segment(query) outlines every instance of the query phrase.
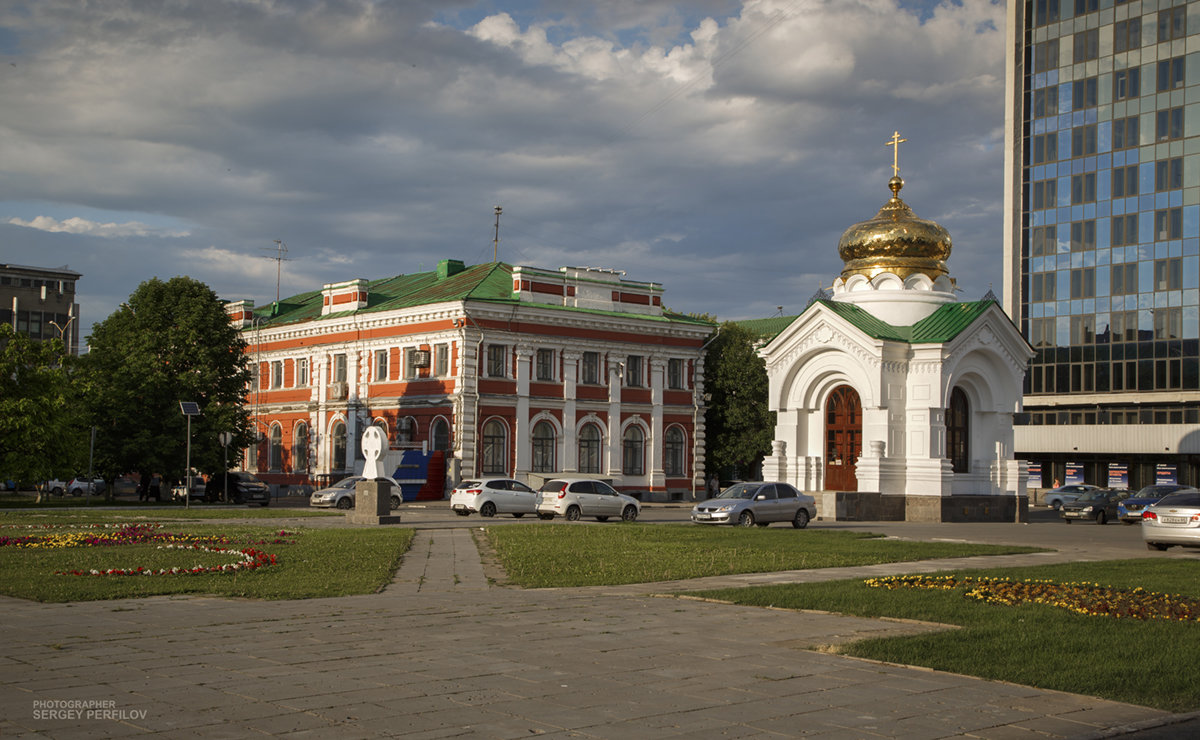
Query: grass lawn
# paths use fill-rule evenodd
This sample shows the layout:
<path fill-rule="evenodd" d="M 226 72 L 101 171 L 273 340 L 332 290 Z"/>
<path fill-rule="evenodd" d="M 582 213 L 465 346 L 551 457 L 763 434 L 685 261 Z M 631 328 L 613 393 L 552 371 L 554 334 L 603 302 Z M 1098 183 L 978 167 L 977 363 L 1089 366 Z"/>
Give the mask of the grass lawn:
<path fill-rule="evenodd" d="M 345 516 L 345 512 L 326 509 L 272 507 L 200 504 L 194 503 L 186 509 L 182 504 L 170 502 L 142 502 L 118 499 L 112 503 L 93 497 L 89 504 L 84 497 L 50 497 L 41 504 L 35 505 L 29 497 L 23 496 L 17 501 L 0 495 L 0 524 L 27 523 L 34 521 L 112 521 L 114 516 L 123 521 L 144 521 L 222 519 L 267 519 L 285 517 L 291 518 Z M 119 507 L 120 511 L 113 511 L 111 507 Z"/>
<path fill-rule="evenodd" d="M 44 519 L 34 528 L 7 526 L 0 528 L 0 538 L 51 537 L 39 547 L 0 546 L 0 594 L 45 602 L 63 602 L 176 594 L 203 594 L 264 599 L 300 599 L 376 592 L 388 583 L 413 537 L 413 530 L 400 528 L 292 529 L 264 526 L 165 523 L 153 531 L 155 539 L 107 546 L 82 545 L 64 536 L 74 531 L 79 536 L 114 533 L 117 529 L 85 526 L 99 521 L 128 522 L 124 512 L 92 512 L 72 522 L 57 518 L 48 528 Z M 191 574 L 145 575 L 59 575 L 60 571 L 122 570 L 218 567 L 239 561 L 237 551 L 247 548 L 274 555 L 275 563 L 252 570 Z M 233 549 L 235 553 L 161 548 L 161 534 L 181 539 L 222 537 L 227 541 L 207 547 Z M 11 524 L 11 515 L 0 517 L 2 523 Z M 245 511 L 232 510 L 230 515 L 240 517 Z"/>
<path fill-rule="evenodd" d="M 1005 607 L 966 599 L 962 586 L 951 591 L 869 588 L 862 579 L 824 583 L 757 587 L 697 592 L 693 595 L 750 605 L 830 611 L 868 617 L 888 616 L 957 625 L 962 628 L 919 636 L 865 640 L 840 647 L 843 654 L 1100 697 L 1179 712 L 1200 709 L 1200 622 L 1124 619 L 1076 614 L 1055 606 L 1032 604 Z M 1047 580 L 1059 583 L 1089 583 L 1200 598 L 1200 583 L 1193 560 L 1140 559 L 968 572 L 961 575 Z"/>
<path fill-rule="evenodd" d="M 636 524 L 615 524 L 602 526 L 561 524 L 535 527 L 513 526 L 488 527 L 485 531 L 513 584 L 528 587 L 567 587 L 651 582 L 719 575 L 833 567 L 977 555 L 1037 552 L 1039 548 L 955 543 L 934 543 L 891 540 L 867 533 L 776 528 L 734 529 Z"/>

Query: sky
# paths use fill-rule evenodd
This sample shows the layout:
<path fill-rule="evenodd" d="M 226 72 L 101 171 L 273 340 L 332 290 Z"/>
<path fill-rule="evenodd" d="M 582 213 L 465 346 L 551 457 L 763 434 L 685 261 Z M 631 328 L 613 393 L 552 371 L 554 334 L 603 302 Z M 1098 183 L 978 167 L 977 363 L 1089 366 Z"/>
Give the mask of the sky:
<path fill-rule="evenodd" d="M 1005 8 L 1001 0 L 267 0 L 5 0 L 0 3 L 0 263 L 75 269 L 82 334 L 113 312 L 144 280 L 186 275 L 207 283 L 222 299 L 268 302 L 284 297 L 355 277 L 373 279 L 436 269 L 439 260 L 493 261 L 496 206 L 500 206 L 499 260 L 545 268 L 588 266 L 622 270 L 628 279 L 661 283 L 668 308 L 731 320 L 796 314 L 841 272 L 836 246 L 845 228 L 873 217 L 890 196 L 893 131 L 899 131 L 903 199 L 918 215 L 947 227 L 955 245 L 948 265 L 965 301 L 1001 287 Z"/>

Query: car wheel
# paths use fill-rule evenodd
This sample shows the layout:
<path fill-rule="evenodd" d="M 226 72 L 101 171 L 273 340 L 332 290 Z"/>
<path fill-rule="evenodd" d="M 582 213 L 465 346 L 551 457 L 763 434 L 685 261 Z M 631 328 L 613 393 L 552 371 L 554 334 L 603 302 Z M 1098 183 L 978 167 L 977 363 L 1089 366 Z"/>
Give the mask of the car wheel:
<path fill-rule="evenodd" d="M 597 515 L 596 520 L 600 522 L 604 522 L 608 521 L 609 517 L 607 516 L 598 516 Z"/>
<path fill-rule="evenodd" d="M 797 512 L 792 522 L 792 526 L 797 529 L 802 529 L 807 527 L 810 519 L 809 515 L 806 509 L 801 508 Z"/>
<path fill-rule="evenodd" d="M 397 496 L 390 496 L 390 510 L 394 511 L 399 509 L 402 501 L 401 497 Z"/>
<path fill-rule="evenodd" d="M 1062 507 L 1062 503 L 1061 500 L 1055 499 L 1051 504 L 1052 509 L 1055 511 L 1060 511 Z"/>
<path fill-rule="evenodd" d="M 1107 522 L 1107 515 L 1102 509 L 1096 516 L 1096 523 L 1099 525 L 1105 525 Z"/>
<path fill-rule="evenodd" d="M 63 489 L 60 487 L 54 487 L 51 492 L 54 496 L 63 496 Z"/>
<path fill-rule="evenodd" d="M 348 497 L 343 497 L 337 501 L 336 508 L 342 510 L 347 510 L 353 507 L 353 501 Z"/>
<path fill-rule="evenodd" d="M 753 513 L 749 511 L 743 511 L 738 519 L 738 525 L 744 527 L 755 526 L 755 518 Z"/>
<path fill-rule="evenodd" d="M 578 521 L 581 517 L 581 511 L 578 506 L 572 505 L 566 510 L 566 519 L 569 521 Z"/>
<path fill-rule="evenodd" d="M 515 518 L 521 518 L 524 516 L 524 512 L 516 512 L 511 515 Z"/>
<path fill-rule="evenodd" d="M 542 520 L 552 520 L 555 515 L 551 513 L 538 513 L 538 518 Z"/>
<path fill-rule="evenodd" d="M 622 520 L 628 522 L 635 522 L 638 516 L 638 511 L 637 507 L 631 504 L 626 506 L 622 513 Z"/>
<path fill-rule="evenodd" d="M 496 513 L 496 508 L 493 502 L 488 501 L 481 506 L 479 512 L 482 517 L 489 518 L 494 517 Z"/>
<path fill-rule="evenodd" d="M 1157 551 L 1165 551 L 1169 548 L 1167 545 L 1159 543 L 1147 542 L 1146 544 L 1148 550 Z"/>

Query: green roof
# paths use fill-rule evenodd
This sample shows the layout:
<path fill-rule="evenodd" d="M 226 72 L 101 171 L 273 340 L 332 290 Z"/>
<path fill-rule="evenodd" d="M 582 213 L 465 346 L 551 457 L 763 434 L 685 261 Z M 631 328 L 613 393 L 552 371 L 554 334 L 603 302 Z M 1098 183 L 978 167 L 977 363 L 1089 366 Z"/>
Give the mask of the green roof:
<path fill-rule="evenodd" d="M 369 281 L 367 306 L 356 310 L 348 310 L 322 315 L 323 293 L 320 289 L 282 299 L 278 302 L 255 308 L 254 316 L 264 319 L 262 326 L 274 326 L 360 314 L 394 310 L 438 303 L 458 301 L 478 301 L 521 305 L 520 297 L 513 295 L 512 266 L 506 263 L 488 263 L 464 268 L 451 276 L 443 269 Z M 524 302 L 526 306 L 584 313 L 619 316 L 630 316 L 645 320 L 711 325 L 711 322 L 664 310 L 662 317 L 625 312 L 575 308 L 551 304 Z"/>
<path fill-rule="evenodd" d="M 893 326 L 856 305 L 824 299 L 815 301 L 875 339 L 906 342 L 911 344 L 942 343 L 952 340 L 992 306 L 996 302 L 989 299 L 972 302 L 959 302 L 943 304 L 929 316 L 911 326 Z M 798 317 L 776 317 L 739 322 L 739 324 L 769 340 L 777 336 Z"/>

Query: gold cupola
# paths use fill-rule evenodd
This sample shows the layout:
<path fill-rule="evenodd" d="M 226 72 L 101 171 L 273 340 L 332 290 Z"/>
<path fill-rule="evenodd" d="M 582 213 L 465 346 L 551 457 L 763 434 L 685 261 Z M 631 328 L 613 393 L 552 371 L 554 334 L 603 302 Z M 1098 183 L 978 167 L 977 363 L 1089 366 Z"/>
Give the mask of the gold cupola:
<path fill-rule="evenodd" d="M 914 274 L 923 274 L 933 281 L 948 275 L 946 262 L 952 250 L 951 238 L 947 230 L 935 222 L 919 218 L 898 195 L 905 182 L 897 173 L 889 181 L 888 186 L 893 196 L 872 219 L 855 224 L 846 230 L 839 241 L 838 251 L 845 264 L 840 278 L 845 281 L 856 275 L 862 275 L 869 281 L 884 273 L 890 273 L 905 281 Z"/>

